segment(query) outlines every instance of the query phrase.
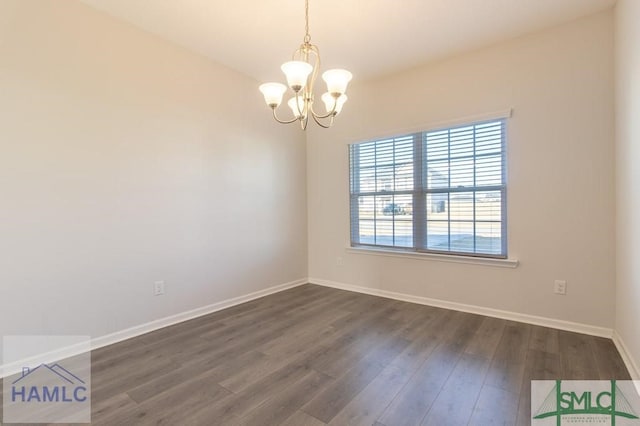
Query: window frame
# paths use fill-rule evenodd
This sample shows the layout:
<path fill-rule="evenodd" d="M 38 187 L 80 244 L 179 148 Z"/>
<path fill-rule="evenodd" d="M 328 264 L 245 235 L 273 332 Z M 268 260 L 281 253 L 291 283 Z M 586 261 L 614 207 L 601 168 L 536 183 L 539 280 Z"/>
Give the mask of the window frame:
<path fill-rule="evenodd" d="M 452 124 L 380 138 L 375 138 L 356 143 L 352 143 L 348 145 L 349 165 L 349 199 L 350 247 L 354 249 L 380 250 L 411 254 L 469 258 L 508 260 L 507 171 L 507 139 L 509 115 L 457 122 Z M 375 186 L 374 191 L 360 192 L 360 150 L 353 148 L 365 143 L 377 143 L 391 140 L 395 141 L 411 138 L 413 145 L 413 188 L 409 190 L 379 190 Z M 392 236 L 394 245 L 360 242 L 360 222 L 359 199 L 364 196 L 379 196 L 388 195 L 392 197 L 392 204 L 395 208 L 395 195 L 408 195 L 412 196 L 412 246 L 395 246 L 395 228 Z M 473 186 L 452 187 L 450 177 L 447 187 L 434 188 L 428 184 L 428 173 L 423 172 L 427 166 L 426 135 L 444 131 L 448 132 L 447 140 L 448 152 L 446 159 L 449 163 L 457 158 L 451 156 L 451 132 L 464 127 L 473 127 L 473 154 L 466 157 L 474 161 Z M 476 181 L 478 172 L 475 167 L 477 158 L 489 157 L 496 154 L 476 154 L 477 144 L 476 134 L 477 126 L 500 122 L 500 150 L 501 184 L 495 185 L 478 186 Z M 500 192 L 500 229 L 501 253 L 476 252 L 476 228 L 478 223 L 488 223 L 495 222 L 491 220 L 478 220 L 476 206 L 478 192 Z M 474 243 L 474 252 L 451 250 L 451 224 L 456 222 L 451 220 L 450 211 L 450 196 L 457 192 L 473 193 L 473 219 L 469 221 L 473 227 Z M 447 194 L 446 206 L 449 213 L 446 221 L 449 250 L 428 249 L 427 198 L 428 194 Z M 374 200 L 374 227 L 377 226 L 377 208 Z M 396 215 L 392 214 L 392 219 L 395 226 Z"/>

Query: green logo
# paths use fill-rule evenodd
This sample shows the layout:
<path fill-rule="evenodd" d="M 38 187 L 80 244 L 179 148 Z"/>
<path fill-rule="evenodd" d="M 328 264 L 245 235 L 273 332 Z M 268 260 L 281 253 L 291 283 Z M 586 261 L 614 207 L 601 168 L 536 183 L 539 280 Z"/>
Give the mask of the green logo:
<path fill-rule="evenodd" d="M 610 418 L 610 425 L 615 426 L 617 417 L 629 419 L 639 419 L 634 411 L 631 404 L 623 393 L 615 380 L 607 381 L 611 385 L 604 389 L 592 389 L 583 391 L 571 390 L 563 391 L 561 387 L 562 381 L 557 379 L 554 386 L 533 416 L 534 420 L 555 417 L 557 426 L 561 426 L 562 416 L 605 416 Z M 600 381 L 596 383 L 604 383 Z"/>

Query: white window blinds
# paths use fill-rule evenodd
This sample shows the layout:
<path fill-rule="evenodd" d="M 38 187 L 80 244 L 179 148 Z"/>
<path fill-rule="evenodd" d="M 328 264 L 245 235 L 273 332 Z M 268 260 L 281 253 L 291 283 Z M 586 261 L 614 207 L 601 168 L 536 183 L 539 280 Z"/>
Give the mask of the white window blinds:
<path fill-rule="evenodd" d="M 486 122 L 433 131 L 424 132 L 350 145 L 351 242 L 353 246 L 380 246 L 407 250 L 495 257 L 507 257 L 506 227 L 505 120 L 495 120 Z"/>

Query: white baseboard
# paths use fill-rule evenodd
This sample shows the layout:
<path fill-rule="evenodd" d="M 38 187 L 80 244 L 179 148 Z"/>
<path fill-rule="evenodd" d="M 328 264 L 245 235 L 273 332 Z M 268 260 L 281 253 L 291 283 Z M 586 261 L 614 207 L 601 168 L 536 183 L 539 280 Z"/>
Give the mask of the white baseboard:
<path fill-rule="evenodd" d="M 117 332 L 91 339 L 88 350 L 93 350 L 129 339 L 162 328 L 186 321 L 272 294 L 305 284 L 309 281 L 305 278 L 278 285 L 244 295 L 166 317 L 122 330 Z M 45 363 L 50 363 L 81 354 L 87 351 L 87 345 L 76 345 L 64 348 L 8 364 L 0 365 L 0 378 L 9 376 L 21 372 L 23 366 Z"/>
<path fill-rule="evenodd" d="M 585 334 L 602 337 L 612 338 L 613 334 L 613 329 L 555 319 L 524 314 L 472 305 L 470 305 L 430 298 L 353 285 L 315 278 L 309 278 L 309 283 L 350 291 L 393 299 L 403 301 L 436 307 L 493 317 L 508 320 L 536 325 Z"/>
<path fill-rule="evenodd" d="M 309 281 L 305 278 L 274 286 L 245 295 L 229 299 L 209 305 L 163 318 L 133 327 L 107 335 L 92 339 L 92 350 L 106 346 L 162 328 L 186 321 L 218 311 L 265 296 L 276 293 L 305 284 Z"/>
<path fill-rule="evenodd" d="M 245 295 L 229 299 L 209 305 L 159 319 L 90 340 L 90 351 L 129 339 L 159 329 L 225 309 L 246 302 L 308 283 L 414 303 L 471 313 L 531 324 L 602 337 L 612 338 L 626 366 L 634 380 L 640 380 L 640 369 L 631 355 L 619 334 L 610 329 L 601 327 L 495 309 L 423 297 L 377 289 L 358 286 L 315 278 L 296 280 Z M 36 363 L 50 363 L 86 352 L 86 346 L 81 345 L 61 349 L 57 351 L 39 355 L 35 357 L 15 363 L 0 366 L 0 378 L 19 373 L 24 365 L 32 365 Z"/>
<path fill-rule="evenodd" d="M 627 347 L 622 338 L 617 331 L 614 331 L 613 336 L 613 341 L 625 364 L 633 380 L 640 380 L 640 369 Z M 640 393 L 640 389 L 638 389 L 639 395 Z"/>

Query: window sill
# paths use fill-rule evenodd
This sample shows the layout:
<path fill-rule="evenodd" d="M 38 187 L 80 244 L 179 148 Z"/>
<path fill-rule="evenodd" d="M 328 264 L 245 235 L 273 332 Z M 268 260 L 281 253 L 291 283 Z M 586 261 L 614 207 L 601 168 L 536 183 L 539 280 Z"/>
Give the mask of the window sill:
<path fill-rule="evenodd" d="M 446 262 L 489 266 L 505 268 L 516 268 L 519 264 L 518 259 L 501 259 L 453 255 L 449 255 L 429 253 L 413 252 L 378 248 L 364 247 L 347 247 L 346 251 L 351 253 L 369 255 L 374 255 L 391 257 L 406 258 L 422 260 Z"/>

